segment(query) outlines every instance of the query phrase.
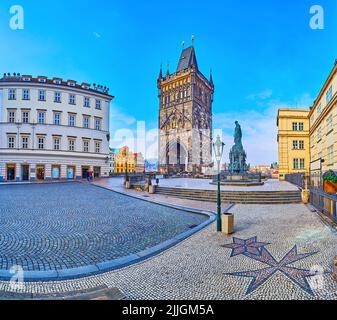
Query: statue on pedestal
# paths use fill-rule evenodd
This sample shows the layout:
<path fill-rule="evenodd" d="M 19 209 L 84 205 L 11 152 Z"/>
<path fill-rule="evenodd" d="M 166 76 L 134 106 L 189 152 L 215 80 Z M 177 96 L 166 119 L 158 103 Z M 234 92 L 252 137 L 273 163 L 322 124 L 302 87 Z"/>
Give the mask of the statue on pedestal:
<path fill-rule="evenodd" d="M 233 175 L 246 175 L 249 169 L 249 166 L 248 166 L 246 161 L 247 157 L 247 155 L 243 147 L 242 140 L 243 135 L 242 134 L 242 130 L 240 125 L 238 121 L 235 122 L 236 128 L 235 126 L 234 143 L 235 143 L 230 152 L 230 159 L 229 172 Z"/>

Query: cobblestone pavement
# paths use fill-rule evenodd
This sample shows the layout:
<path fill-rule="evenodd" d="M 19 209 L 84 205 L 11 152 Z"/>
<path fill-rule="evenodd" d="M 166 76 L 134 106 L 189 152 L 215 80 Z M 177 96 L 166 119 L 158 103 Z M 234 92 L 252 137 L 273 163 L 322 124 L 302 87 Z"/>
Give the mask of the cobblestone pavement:
<path fill-rule="evenodd" d="M 337 234 L 323 223 L 319 217 L 304 205 L 238 205 L 230 210 L 235 214 L 236 232 L 232 237 L 216 233 L 214 224 L 159 255 L 145 261 L 120 270 L 76 280 L 44 283 L 28 283 L 16 292 L 33 294 L 37 297 L 46 295 L 50 296 L 83 291 L 101 287 L 117 288 L 129 299 L 213 299 L 217 300 L 228 299 L 252 300 L 265 299 L 337 299 L 337 284 L 333 281 L 330 273 L 333 260 L 337 253 Z M 7 293 L 14 290 L 8 282 L 0 282 L 0 290 Z M 176 200 L 167 198 L 167 202 Z M 197 202 L 192 203 L 197 206 Z"/>
<path fill-rule="evenodd" d="M 64 183 L 66 184 L 26 185 L 9 185 L 0 187 L 0 270 L 9 270 L 14 266 L 20 266 L 25 271 L 45 271 L 77 268 L 109 261 L 130 255 L 159 244 L 174 237 L 207 220 L 207 217 L 145 202 L 93 186 L 77 183 Z"/>

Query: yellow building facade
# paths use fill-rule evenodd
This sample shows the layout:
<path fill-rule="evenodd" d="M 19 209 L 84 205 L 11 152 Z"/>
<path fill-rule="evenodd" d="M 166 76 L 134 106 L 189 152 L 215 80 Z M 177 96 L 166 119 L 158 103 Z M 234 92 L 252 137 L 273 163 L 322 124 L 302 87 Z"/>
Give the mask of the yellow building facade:
<path fill-rule="evenodd" d="M 309 116 L 309 110 L 291 109 L 279 109 L 277 118 L 278 134 L 279 174 L 280 180 L 284 180 L 287 174 L 296 173 L 309 173 L 310 159 L 310 146 L 309 133 L 310 129 Z"/>
<path fill-rule="evenodd" d="M 313 175 L 316 173 L 320 175 L 325 172 L 330 170 L 337 171 L 337 91 L 337 60 L 334 66 L 326 81 L 320 91 L 310 110 L 286 109 L 279 109 L 277 121 L 278 129 L 278 140 L 280 175 L 280 179 L 284 180 L 286 174 L 301 172 Z"/>
<path fill-rule="evenodd" d="M 129 173 L 142 173 L 145 169 L 145 164 L 144 159 L 141 153 L 136 153 L 130 152 L 129 148 L 127 147 L 123 147 L 114 154 L 114 172 L 118 174 L 121 173 L 125 173 L 126 171 L 126 167 Z"/>

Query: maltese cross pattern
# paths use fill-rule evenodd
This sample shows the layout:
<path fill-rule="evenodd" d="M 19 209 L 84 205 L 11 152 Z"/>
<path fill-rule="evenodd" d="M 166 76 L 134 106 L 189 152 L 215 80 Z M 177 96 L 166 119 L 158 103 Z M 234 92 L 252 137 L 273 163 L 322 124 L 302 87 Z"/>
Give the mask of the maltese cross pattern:
<path fill-rule="evenodd" d="M 305 259 L 318 253 L 319 252 L 300 254 L 298 253 L 297 246 L 294 246 L 284 257 L 281 261 L 277 261 L 265 247 L 268 243 L 257 242 L 257 237 L 246 240 L 233 238 L 233 244 L 224 245 L 225 248 L 232 249 L 231 258 L 242 254 L 249 258 L 267 265 L 268 267 L 262 269 L 242 272 L 228 273 L 226 275 L 251 278 L 253 278 L 247 290 L 246 295 L 249 295 L 257 290 L 269 279 L 277 272 L 281 272 L 309 295 L 313 296 L 314 294 L 307 278 L 315 276 L 316 274 L 309 270 L 300 269 L 290 265 L 296 262 Z"/>

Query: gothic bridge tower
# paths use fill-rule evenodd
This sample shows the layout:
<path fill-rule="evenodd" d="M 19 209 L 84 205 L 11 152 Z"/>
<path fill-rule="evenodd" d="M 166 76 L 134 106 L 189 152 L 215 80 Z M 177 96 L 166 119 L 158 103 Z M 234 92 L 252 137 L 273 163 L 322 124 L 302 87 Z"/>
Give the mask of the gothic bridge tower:
<path fill-rule="evenodd" d="M 211 72 L 209 80 L 199 71 L 194 45 L 187 48 L 183 48 L 176 71 L 172 75 L 168 69 L 165 77 L 161 68 L 158 80 L 159 98 L 160 103 L 159 118 L 159 166 L 162 173 L 172 173 L 187 172 L 200 173 L 210 167 L 212 160 L 212 107 L 214 92 L 214 86 Z"/>

